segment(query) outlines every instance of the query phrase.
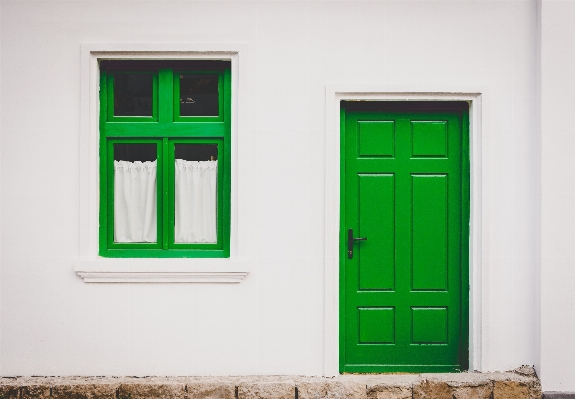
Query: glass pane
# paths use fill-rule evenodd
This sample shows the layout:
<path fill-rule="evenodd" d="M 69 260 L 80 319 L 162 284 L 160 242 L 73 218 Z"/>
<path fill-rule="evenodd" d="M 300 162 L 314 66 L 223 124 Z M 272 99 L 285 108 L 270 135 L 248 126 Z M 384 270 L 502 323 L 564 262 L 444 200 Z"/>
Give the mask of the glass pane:
<path fill-rule="evenodd" d="M 219 116 L 218 75 L 198 75 L 184 74 L 180 76 L 180 116 Z"/>
<path fill-rule="evenodd" d="M 157 200 L 156 177 L 157 165 L 156 154 L 157 148 L 156 144 L 114 144 L 114 242 L 121 243 L 157 243 Z"/>
<path fill-rule="evenodd" d="M 217 144 L 175 144 L 175 230 L 174 235 L 176 243 L 217 243 L 217 238 Z"/>
<path fill-rule="evenodd" d="M 114 116 L 152 116 L 153 75 L 149 74 L 116 74 L 114 77 Z"/>

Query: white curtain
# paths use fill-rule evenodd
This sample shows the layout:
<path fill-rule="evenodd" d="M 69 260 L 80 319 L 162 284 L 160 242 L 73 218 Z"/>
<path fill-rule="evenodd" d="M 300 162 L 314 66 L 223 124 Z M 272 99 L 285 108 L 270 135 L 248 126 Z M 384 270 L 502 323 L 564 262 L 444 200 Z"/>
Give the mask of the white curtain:
<path fill-rule="evenodd" d="M 121 161 L 114 161 L 114 241 L 123 243 L 134 242 L 157 242 L 157 200 L 156 177 L 157 165 L 156 161 L 137 162 Z"/>
<path fill-rule="evenodd" d="M 175 243 L 217 243 L 217 161 L 188 161 L 181 159 L 175 159 Z"/>

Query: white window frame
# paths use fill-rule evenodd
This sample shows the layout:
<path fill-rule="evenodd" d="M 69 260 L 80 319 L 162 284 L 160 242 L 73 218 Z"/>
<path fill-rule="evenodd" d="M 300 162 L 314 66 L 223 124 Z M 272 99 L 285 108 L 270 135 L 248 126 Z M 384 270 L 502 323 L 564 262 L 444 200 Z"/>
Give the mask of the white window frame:
<path fill-rule="evenodd" d="M 119 282 L 127 283 L 140 282 L 234 283 L 238 283 L 249 274 L 251 261 L 245 252 L 238 249 L 238 242 L 247 240 L 247 231 L 241 228 L 240 209 L 246 209 L 248 204 L 242 201 L 239 189 L 238 182 L 247 167 L 246 162 L 238 156 L 239 120 L 243 118 L 239 113 L 238 101 L 246 86 L 246 74 L 240 75 L 240 66 L 247 65 L 247 46 L 242 44 L 128 43 L 84 43 L 81 47 L 81 96 L 80 167 L 80 256 L 74 263 L 74 270 L 86 283 Z M 192 60 L 223 60 L 231 62 L 232 97 L 231 122 L 231 195 L 230 258 L 172 258 L 168 259 L 148 258 L 105 258 L 98 256 L 99 224 L 99 76 L 99 63 L 101 59 Z"/>
<path fill-rule="evenodd" d="M 482 187 L 482 148 L 484 138 L 482 136 L 482 95 L 487 89 L 481 86 L 457 88 L 402 85 L 358 84 L 334 84 L 326 86 L 325 185 L 325 219 L 324 310 L 324 376 L 335 376 L 339 374 L 339 292 L 340 164 L 340 103 L 347 100 L 368 101 L 467 101 L 470 105 L 469 115 L 470 165 L 470 229 L 469 252 L 469 370 L 483 371 L 482 352 L 482 314 L 483 310 L 482 277 L 487 268 L 484 262 L 482 243 L 483 239 L 482 220 L 483 204 L 482 197 L 485 193 Z"/>

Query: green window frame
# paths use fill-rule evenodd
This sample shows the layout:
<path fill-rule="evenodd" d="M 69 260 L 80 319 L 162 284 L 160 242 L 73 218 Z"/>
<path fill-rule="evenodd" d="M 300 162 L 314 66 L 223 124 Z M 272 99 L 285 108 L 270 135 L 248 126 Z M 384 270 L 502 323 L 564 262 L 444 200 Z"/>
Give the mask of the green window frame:
<path fill-rule="evenodd" d="M 132 258 L 224 258 L 230 257 L 231 131 L 231 75 L 230 62 L 225 61 L 151 60 L 126 61 L 122 60 L 100 61 L 100 198 L 99 255 L 103 257 Z M 157 243 L 119 243 L 114 241 L 114 144 L 155 144 L 157 159 L 156 183 L 157 187 Z M 217 176 L 217 243 L 176 243 L 174 239 L 175 211 L 175 148 L 177 144 L 216 144 L 218 165 Z M 116 76 L 124 74 L 152 74 L 152 116 L 114 116 L 114 85 Z M 182 74 L 218 76 L 218 116 L 180 116 L 180 78 Z"/>

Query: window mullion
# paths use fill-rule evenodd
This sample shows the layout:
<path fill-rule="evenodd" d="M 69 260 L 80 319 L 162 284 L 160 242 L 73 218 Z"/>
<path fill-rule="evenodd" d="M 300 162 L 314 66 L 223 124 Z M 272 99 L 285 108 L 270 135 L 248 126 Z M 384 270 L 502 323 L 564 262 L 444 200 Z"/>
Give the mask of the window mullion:
<path fill-rule="evenodd" d="M 171 190 L 169 177 L 170 159 L 168 155 L 168 138 L 164 137 L 162 140 L 162 186 L 162 205 L 161 209 L 162 215 L 162 248 L 167 251 L 170 235 L 169 210 L 172 199 L 170 194 Z M 158 73 L 159 87 L 158 93 L 159 111 L 159 124 L 165 123 L 170 124 L 173 122 L 173 73 L 172 69 L 159 69 Z"/>
<path fill-rule="evenodd" d="M 169 168 L 174 166 L 169 162 L 171 158 L 169 155 L 169 138 L 162 138 L 162 155 L 163 160 L 162 171 L 162 194 L 163 198 L 162 215 L 162 248 L 166 250 L 168 246 L 170 234 L 169 209 L 172 205 L 170 205 L 174 200 L 173 195 L 171 195 L 172 189 L 170 186 L 169 172 Z"/>
<path fill-rule="evenodd" d="M 173 122 L 173 73 L 172 69 L 160 69 L 158 73 L 159 85 L 158 95 L 159 109 L 159 123 L 169 123 Z"/>

